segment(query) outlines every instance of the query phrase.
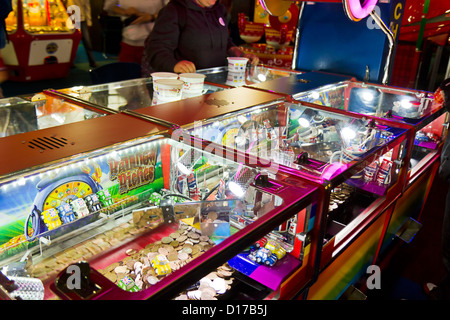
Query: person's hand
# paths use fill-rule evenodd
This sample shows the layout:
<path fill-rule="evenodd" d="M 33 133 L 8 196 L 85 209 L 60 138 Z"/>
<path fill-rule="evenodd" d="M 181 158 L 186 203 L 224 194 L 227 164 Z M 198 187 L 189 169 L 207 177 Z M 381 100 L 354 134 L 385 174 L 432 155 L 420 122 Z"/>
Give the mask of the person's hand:
<path fill-rule="evenodd" d="M 180 61 L 174 66 L 174 72 L 177 73 L 194 73 L 196 72 L 196 68 L 194 63 L 190 61 L 184 60 Z"/>
<path fill-rule="evenodd" d="M 249 53 L 245 54 L 244 53 L 244 57 L 249 59 L 249 61 L 251 64 L 252 65 L 258 65 L 259 61 L 259 57 L 256 56 L 256 55 Z"/>
<path fill-rule="evenodd" d="M 143 23 L 150 22 L 154 21 L 156 17 L 154 15 L 147 13 L 138 13 L 138 17 L 130 23 L 131 25 L 135 24 L 139 24 Z"/>
<path fill-rule="evenodd" d="M 130 7 L 126 9 L 124 9 L 124 11 L 123 15 L 133 16 L 134 15 L 138 15 L 139 11 L 135 8 L 134 7 Z"/>

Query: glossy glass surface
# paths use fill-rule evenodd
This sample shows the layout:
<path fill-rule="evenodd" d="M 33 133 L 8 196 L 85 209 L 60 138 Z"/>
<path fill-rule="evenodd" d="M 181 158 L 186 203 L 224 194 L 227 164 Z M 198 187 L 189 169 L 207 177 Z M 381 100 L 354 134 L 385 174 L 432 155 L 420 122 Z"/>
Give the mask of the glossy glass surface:
<path fill-rule="evenodd" d="M 19 98 L 8 98 L 0 100 L 0 137 L 4 137 L 17 134 L 66 124 L 85 120 L 97 117 L 104 115 L 103 114 L 63 101 L 63 100 L 47 96 L 43 94 L 37 94 L 30 100 Z"/>
<path fill-rule="evenodd" d="M 268 67 L 263 65 L 253 66 L 248 65 L 244 72 L 229 72 L 228 67 L 221 67 L 199 70 L 198 72 L 206 75 L 205 81 L 217 84 L 230 86 L 232 87 L 236 87 L 255 84 L 298 74 L 302 72 L 292 70 Z"/>
<path fill-rule="evenodd" d="M 365 83 L 353 81 L 346 81 L 336 84 L 324 86 L 317 89 L 294 95 L 295 99 L 314 103 L 337 109 L 346 110 L 365 115 L 372 115 L 414 127 L 415 135 L 414 148 L 410 163 L 410 168 L 412 173 L 421 169 L 420 163 L 424 164 L 429 158 L 437 153 L 439 144 L 444 140 L 447 134 L 446 115 L 440 104 L 435 101 L 433 93 Z"/>

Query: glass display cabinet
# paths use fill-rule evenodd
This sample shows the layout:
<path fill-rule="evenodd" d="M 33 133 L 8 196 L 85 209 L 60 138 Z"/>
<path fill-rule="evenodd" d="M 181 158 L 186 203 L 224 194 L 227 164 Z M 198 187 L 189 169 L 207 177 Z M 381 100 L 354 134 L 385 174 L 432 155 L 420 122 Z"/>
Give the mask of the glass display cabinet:
<path fill-rule="evenodd" d="M 408 162 L 408 171 L 403 186 L 403 197 L 397 201 L 382 247 L 379 252 L 384 253 L 387 248 L 400 240 L 409 243 L 421 228 L 421 218 L 425 203 L 439 166 L 439 159 L 444 142 L 447 137 L 448 127 L 448 115 L 442 105 L 434 100 L 434 94 L 429 92 L 406 89 L 354 81 L 342 81 L 344 82 L 329 85 L 306 92 L 295 94 L 294 98 L 299 100 L 312 102 L 332 108 L 349 111 L 354 114 L 371 115 L 404 125 L 409 126 L 414 133 L 413 147 Z"/>
<path fill-rule="evenodd" d="M 2 297 L 46 299 L 237 299 L 294 296 L 310 285 L 317 265 L 319 234 L 318 223 L 321 219 L 323 188 L 302 178 L 270 170 L 249 159 L 248 155 L 191 137 L 181 130 L 166 127 L 121 113 L 39 130 L 40 135 L 66 138 L 69 144 L 60 150 L 46 150 L 39 152 L 26 147 L 28 141 L 35 138 L 36 131 L 0 138 L 0 147 L 16 145 L 14 154 L 2 160 L 0 180 L 0 256 Z M 294 273 L 299 275 L 295 285 L 283 286 L 283 281 Z M 80 275 L 81 287 L 73 287 L 69 271 Z M 28 285 L 13 290 L 10 280 Z"/>
<path fill-rule="evenodd" d="M 424 167 L 435 161 L 439 155 L 442 145 L 447 133 L 447 114 L 440 104 L 434 101 L 434 95 L 429 92 L 398 88 L 355 81 L 344 81 L 340 83 L 327 85 L 313 90 L 292 95 L 296 100 L 312 102 L 317 104 L 365 115 L 371 115 L 407 125 L 413 128 L 415 135 L 413 152 L 409 166 L 408 179 L 405 184 L 405 188 L 416 180 L 423 172 Z"/>
<path fill-rule="evenodd" d="M 407 173 L 407 165 L 412 150 L 413 132 L 407 125 L 390 122 L 384 119 L 345 112 L 309 103 L 287 99 L 283 101 L 272 102 L 209 119 L 184 127 L 195 136 L 234 148 L 255 156 L 267 166 L 299 176 L 324 186 L 326 192 L 324 203 L 326 213 L 321 223 L 324 240 L 321 258 L 321 267 L 325 268 L 341 256 L 358 249 L 351 244 L 369 233 L 370 242 L 360 249 L 358 256 L 360 267 L 372 261 L 376 255 L 377 245 L 383 234 L 384 223 L 392 205 L 401 195 L 404 180 Z"/>

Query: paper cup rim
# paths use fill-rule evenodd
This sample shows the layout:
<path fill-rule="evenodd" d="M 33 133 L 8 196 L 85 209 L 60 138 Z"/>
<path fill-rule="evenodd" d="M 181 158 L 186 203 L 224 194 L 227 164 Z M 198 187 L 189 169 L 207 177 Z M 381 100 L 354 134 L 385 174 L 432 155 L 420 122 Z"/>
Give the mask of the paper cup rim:
<path fill-rule="evenodd" d="M 155 72 L 150 74 L 152 77 L 153 79 L 156 75 L 156 77 L 164 77 L 162 78 L 171 77 L 177 77 L 178 79 L 178 74 L 169 72 Z"/>
<path fill-rule="evenodd" d="M 228 60 L 232 60 L 233 62 L 233 60 L 240 61 L 244 61 L 242 60 L 248 61 L 249 59 L 245 57 L 227 57 Z"/>
<path fill-rule="evenodd" d="M 155 83 L 161 84 L 172 85 L 180 85 L 184 84 L 184 81 L 177 79 L 168 79 L 164 78 L 166 79 L 159 79 L 155 80 Z"/>
<path fill-rule="evenodd" d="M 206 78 L 206 75 L 197 73 L 182 73 L 178 76 L 181 78 L 193 78 L 202 79 Z"/>

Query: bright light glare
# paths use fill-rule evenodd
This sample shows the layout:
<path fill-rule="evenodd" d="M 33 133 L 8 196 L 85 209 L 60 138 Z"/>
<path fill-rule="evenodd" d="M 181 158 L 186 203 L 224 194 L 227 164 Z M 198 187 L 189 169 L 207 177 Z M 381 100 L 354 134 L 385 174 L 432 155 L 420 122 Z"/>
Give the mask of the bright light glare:
<path fill-rule="evenodd" d="M 262 74 L 258 74 L 257 79 L 262 82 L 266 81 L 267 78 L 266 75 Z"/>
<path fill-rule="evenodd" d="M 373 101 L 374 97 L 373 93 L 369 91 L 365 91 L 362 95 L 362 99 L 365 101 L 369 102 Z"/>
<path fill-rule="evenodd" d="M 240 114 L 237 118 L 238 121 L 240 121 L 238 122 L 242 124 L 246 122 L 247 120 L 247 118 L 245 116 L 241 115 Z"/>
<path fill-rule="evenodd" d="M 312 98 L 317 100 L 318 99 L 320 98 L 320 93 L 316 91 L 312 91 L 310 94 Z"/>
<path fill-rule="evenodd" d="M 352 129 L 348 127 L 344 127 L 341 132 L 342 137 L 345 139 L 350 140 L 355 138 L 356 136 L 356 132 Z"/>
<path fill-rule="evenodd" d="M 63 124 L 65 120 L 64 117 L 63 117 L 60 115 L 56 113 L 52 113 L 54 114 L 51 114 L 51 118 L 52 118 L 58 122 L 59 123 Z"/>
<path fill-rule="evenodd" d="M 402 107 L 406 109 L 412 108 L 411 107 L 412 105 L 410 101 L 406 100 L 403 100 L 400 102 Z"/>
<path fill-rule="evenodd" d="M 180 170 L 182 174 L 189 175 L 191 172 L 186 166 L 181 163 L 177 163 L 177 166 L 179 170 Z"/>
<path fill-rule="evenodd" d="M 307 128 L 311 125 L 310 124 L 309 120 L 308 120 L 304 118 L 299 118 L 298 121 L 300 126 L 305 127 L 303 128 Z"/>
<path fill-rule="evenodd" d="M 240 198 L 243 197 L 245 192 L 244 191 L 236 182 L 232 181 L 231 180 L 228 184 L 228 187 L 231 192 L 235 195 Z"/>

